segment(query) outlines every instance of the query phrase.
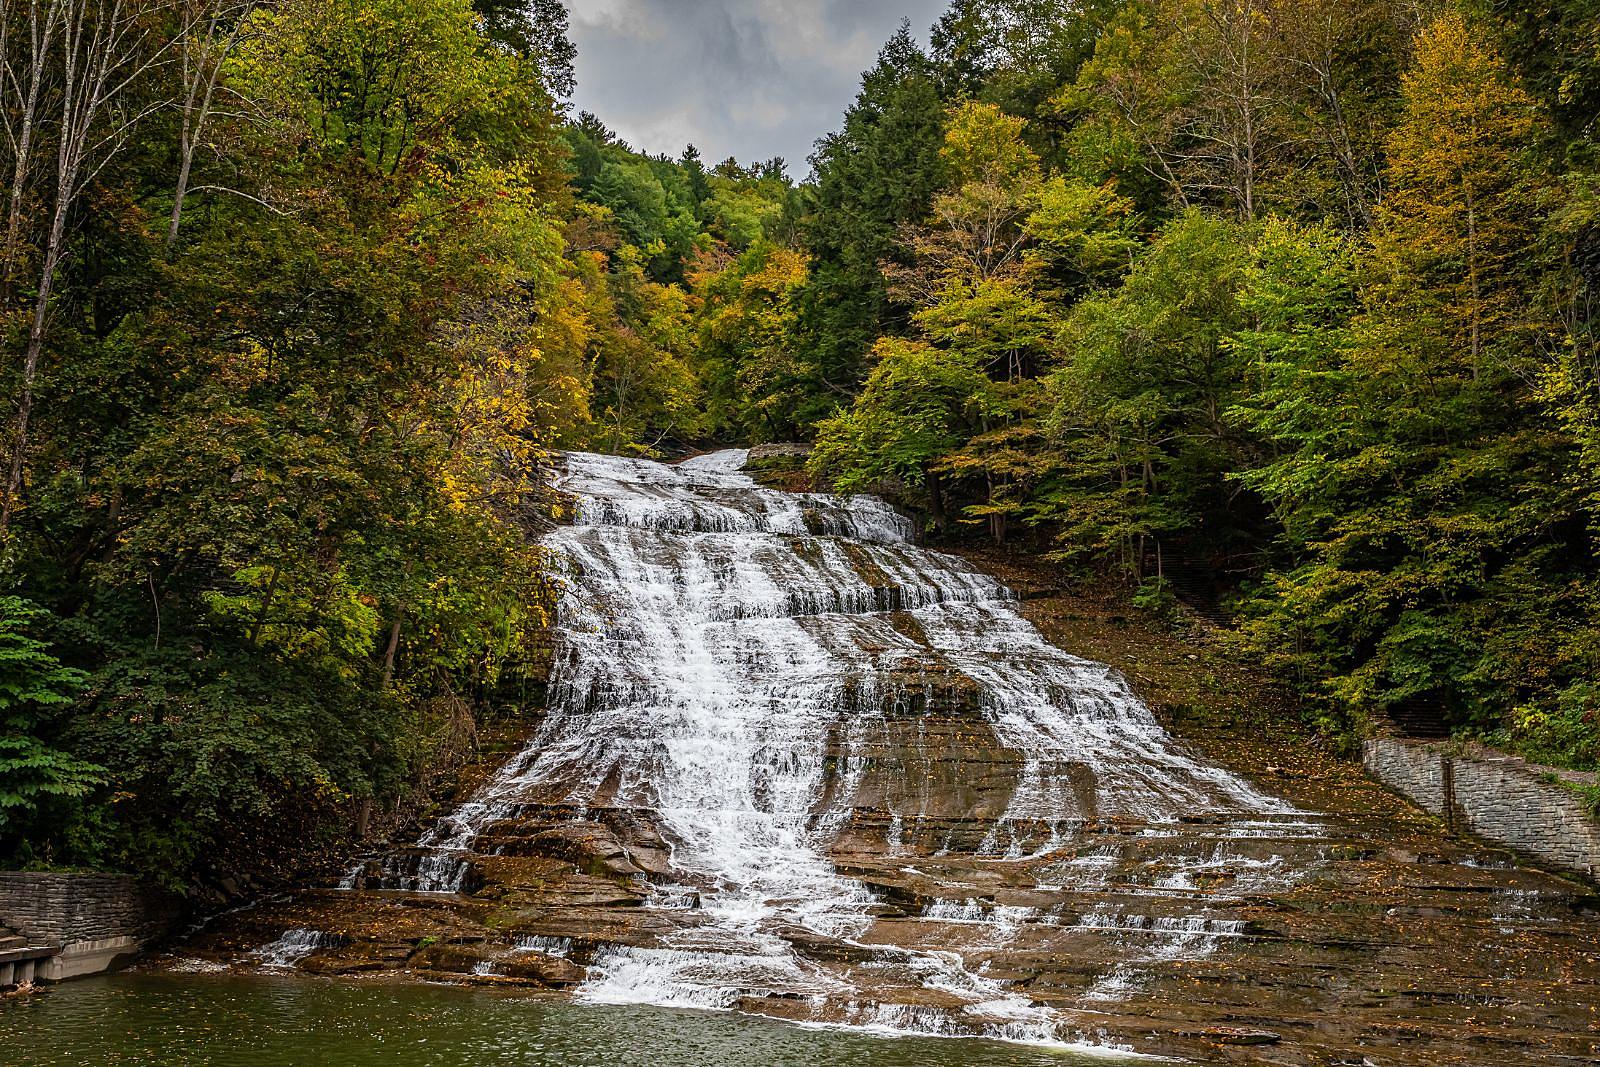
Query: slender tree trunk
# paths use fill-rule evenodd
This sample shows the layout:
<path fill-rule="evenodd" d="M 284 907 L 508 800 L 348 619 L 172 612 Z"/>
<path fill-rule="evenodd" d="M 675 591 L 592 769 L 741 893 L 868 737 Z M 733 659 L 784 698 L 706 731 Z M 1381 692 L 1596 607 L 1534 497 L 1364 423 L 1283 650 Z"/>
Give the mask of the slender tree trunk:
<path fill-rule="evenodd" d="M 948 521 L 946 511 L 942 481 L 937 473 L 930 472 L 927 476 L 930 504 L 930 511 L 937 531 L 942 536 L 948 534 Z"/>
<path fill-rule="evenodd" d="M 1468 277 L 1470 289 L 1470 349 L 1472 357 L 1472 374 L 1474 381 L 1478 380 L 1480 369 L 1480 349 L 1481 281 L 1477 248 L 1477 235 L 1475 201 L 1469 177 L 1464 183 L 1467 212 L 1468 238 Z"/>
<path fill-rule="evenodd" d="M 154 647 L 156 651 L 160 651 L 162 631 L 162 616 L 160 599 L 152 575 L 147 572 L 147 580 L 155 615 L 155 624 Z"/>
<path fill-rule="evenodd" d="M 19 498 L 24 477 L 35 384 L 48 320 L 49 304 L 65 238 L 66 204 L 58 204 L 51 230 L 26 346 L 16 420 L 12 438 L 10 464 L 3 496 L 0 500 L 0 535 L 8 530 Z"/>
<path fill-rule="evenodd" d="M 250 645 L 257 645 L 278 586 L 281 575 L 281 568 L 274 566 L 268 585 L 263 594 L 261 605 L 249 636 Z"/>
<path fill-rule="evenodd" d="M 181 58 L 185 87 L 179 133 L 179 165 L 165 246 L 168 254 L 175 248 L 191 180 L 194 156 L 203 138 L 224 64 L 238 41 L 246 20 L 256 6 L 256 0 L 214 0 L 206 16 L 195 15 L 187 19 L 181 46 Z M 204 23 L 204 36 L 197 41 L 193 29 Z M 223 26 L 230 22 L 232 26 L 223 37 Z"/>
<path fill-rule="evenodd" d="M 100 136 L 100 124 L 117 100 L 144 74 L 161 62 L 168 45 L 150 48 L 149 6 L 166 0 L 142 0 L 143 6 L 131 8 L 124 0 L 51 0 L 46 23 L 54 27 L 59 17 L 60 83 L 54 202 L 23 363 L 9 465 L 0 502 L 0 536 L 6 532 L 16 511 L 24 477 L 32 411 L 52 292 L 66 249 L 67 223 L 79 195 L 119 151 L 124 136 L 151 107 Z M 42 45 L 30 55 L 36 68 L 47 62 Z"/>
<path fill-rule="evenodd" d="M 170 253 L 176 245 L 185 201 L 190 182 L 194 148 L 186 118 L 180 134 L 180 159 L 173 204 L 170 215 L 168 231 L 165 242 L 165 249 Z"/>
<path fill-rule="evenodd" d="M 18 117 L 17 135 L 14 139 L 14 162 L 9 199 L 0 288 L 0 295 L 8 305 L 15 295 L 17 263 L 20 256 L 23 203 L 30 167 L 44 79 L 45 56 L 51 49 L 62 10 L 59 3 L 53 0 L 46 9 L 44 23 L 40 25 L 38 1 L 30 4 L 28 88 Z M 8 57 L 4 65 L 6 76 L 15 79 L 15 69 Z"/>
<path fill-rule="evenodd" d="M 1334 60 L 1331 50 L 1325 48 L 1316 67 L 1319 89 L 1332 121 L 1336 153 L 1347 200 L 1347 208 L 1354 222 L 1370 230 L 1373 223 L 1372 207 L 1363 183 L 1340 93 L 1333 75 Z"/>
<path fill-rule="evenodd" d="M 393 678 L 398 646 L 402 629 L 403 615 L 403 610 L 397 609 L 395 617 L 392 622 L 383 660 L 383 673 L 381 690 L 386 691 L 390 689 Z"/>

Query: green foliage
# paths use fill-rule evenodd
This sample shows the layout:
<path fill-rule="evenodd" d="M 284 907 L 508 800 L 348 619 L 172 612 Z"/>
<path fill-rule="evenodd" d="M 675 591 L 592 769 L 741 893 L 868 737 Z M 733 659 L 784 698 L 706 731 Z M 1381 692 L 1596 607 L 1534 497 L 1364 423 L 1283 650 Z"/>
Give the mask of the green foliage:
<path fill-rule="evenodd" d="M 66 735 L 74 750 L 111 767 L 113 791 L 106 799 L 105 817 L 84 817 L 59 838 L 37 842 L 56 861 L 150 872 L 175 888 L 182 888 L 188 872 L 241 870 L 262 874 L 292 862 L 298 852 L 317 844 L 328 823 L 357 798 L 383 796 L 400 786 L 410 771 L 407 735 L 415 729 L 410 714 L 342 677 L 261 656 L 245 644 L 214 639 L 205 655 L 127 648 L 92 677 L 90 703 Z"/>
<path fill-rule="evenodd" d="M 1503 727 L 1489 735 L 1490 741 L 1516 749 L 1534 761 L 1559 766 L 1600 767 L 1600 691 L 1593 682 L 1576 682 L 1562 691 L 1552 705 L 1527 705 L 1514 709 Z"/>
<path fill-rule="evenodd" d="M 807 280 L 807 267 L 803 255 L 762 239 L 737 258 L 724 263 L 709 259 L 692 276 L 694 295 L 698 302 L 696 364 L 707 395 L 709 430 L 757 440 L 776 440 L 793 427 L 794 409 L 803 401 L 808 382 L 805 369 L 794 357 L 788 343 L 798 315 L 796 302 Z"/>
<path fill-rule="evenodd" d="M 17 846 L 20 837 L 53 799 L 82 797 L 104 781 L 104 768 L 76 757 L 50 744 L 45 738 L 54 732 L 62 711 L 84 685 L 84 673 L 61 664 L 46 643 L 28 634 L 48 617 L 47 611 L 16 596 L 0 596 L 0 729 L 0 841 Z"/>
<path fill-rule="evenodd" d="M 917 487 L 924 483 L 934 462 L 963 442 L 994 402 L 991 384 L 972 356 L 942 351 L 919 342 L 885 338 L 873 352 L 876 363 L 855 406 L 819 425 L 816 449 L 810 462 L 814 473 L 829 475 L 840 490 L 872 489 L 894 481 Z"/>
<path fill-rule="evenodd" d="M 1307 227 L 1275 219 L 1267 221 L 1254 245 L 1255 256 L 1245 271 L 1238 303 L 1250 326 L 1234 334 L 1230 342 L 1253 386 L 1227 414 L 1228 419 L 1273 447 L 1268 457 L 1233 476 L 1272 503 L 1288 543 L 1305 547 L 1337 517 L 1339 485 L 1330 454 L 1341 445 L 1353 416 L 1353 374 L 1347 363 L 1355 339 L 1350 323 L 1357 310 L 1357 246 L 1328 224 Z"/>
<path fill-rule="evenodd" d="M 569 97 L 576 88 L 574 69 L 576 50 L 568 35 L 570 19 L 566 6 L 559 0 L 474 0 L 473 9 L 484 19 L 484 35 L 494 43 L 526 57 L 536 64 L 544 88 L 552 97 Z"/>
<path fill-rule="evenodd" d="M 1600 198 L 1594 169 L 1592 4 L 1470 5 L 1426 13 L 1375 1 L 1146 0 L 1102 6 L 960 0 L 937 25 L 926 65 L 948 104 L 936 184 L 914 214 L 880 230 L 875 258 L 887 283 L 876 332 L 881 359 L 848 410 L 820 423 L 813 466 L 847 486 L 912 485 L 911 501 L 986 523 L 997 541 L 1011 520 L 1040 526 L 1060 558 L 1122 577 L 1140 604 L 1168 604 L 1176 574 L 1232 605 L 1245 647 L 1297 685 L 1318 723 L 1345 736 L 1397 708 L 1433 707 L 1458 729 L 1491 734 L 1542 759 L 1593 767 L 1597 731 L 1585 686 L 1600 663 L 1595 501 L 1600 500 L 1600 371 L 1593 310 L 1600 279 Z M 827 236 L 813 240 L 815 286 L 840 258 Z M 881 67 L 864 83 L 863 103 L 888 83 Z"/>
<path fill-rule="evenodd" d="M 1170 582 L 1160 576 L 1155 576 L 1141 583 L 1130 598 L 1130 603 L 1135 607 L 1159 619 L 1170 619 L 1176 614 L 1178 603 Z"/>
<path fill-rule="evenodd" d="M 905 27 L 884 49 L 876 66 L 864 76 L 862 88 L 840 131 L 822 139 L 813 160 L 816 181 L 808 193 L 803 231 L 812 266 L 797 300 L 798 314 L 791 341 L 808 386 L 803 405 L 789 413 L 791 428 L 809 426 L 838 406 L 840 393 L 853 391 L 866 376 L 868 355 L 879 333 L 903 319 L 904 309 L 890 299 L 882 266 L 907 258 L 898 228 L 924 217 L 941 182 L 944 107 L 930 61 Z"/>
<path fill-rule="evenodd" d="M 1321 699 L 1360 717 L 1414 702 L 1440 704 L 1460 722 L 1489 721 L 1551 671 L 1570 671 L 1560 652 L 1505 639 L 1521 615 L 1553 634 L 1570 630 L 1577 604 L 1567 593 L 1566 553 L 1555 545 L 1572 526 L 1573 500 L 1558 471 L 1567 448 L 1526 405 L 1525 370 L 1537 356 L 1526 279 L 1538 263 L 1535 232 L 1539 174 L 1523 157 L 1532 124 L 1527 99 L 1514 88 L 1485 38 L 1458 16 L 1445 15 L 1418 38 L 1417 66 L 1406 76 L 1406 109 L 1390 140 L 1389 195 L 1379 209 L 1380 226 L 1367 255 L 1363 308 L 1344 324 L 1339 316 L 1351 302 L 1349 267 L 1324 237 L 1325 265 L 1314 273 L 1300 269 L 1290 302 L 1266 289 L 1265 325 L 1250 343 L 1269 357 L 1270 377 L 1251 419 L 1283 455 L 1245 478 L 1275 502 L 1298 565 L 1274 575 L 1276 598 L 1263 604 L 1255 633 L 1274 657 L 1319 680 Z M 1536 604 L 1516 604 L 1532 588 L 1553 589 Z M 1272 306 L 1294 306 L 1295 324 Z"/>
<path fill-rule="evenodd" d="M 1057 299 L 1069 302 L 1089 289 L 1113 285 L 1131 265 L 1140 248 L 1132 202 L 1116 194 L 1111 188 L 1058 177 L 1043 183 L 1024 226 L 1034 245 L 1029 258 L 1048 275 L 1048 292 Z"/>
<path fill-rule="evenodd" d="M 1518 70 L 1524 85 L 1539 98 L 1555 122 L 1555 143 L 1576 165 L 1591 171 L 1600 160 L 1595 157 L 1600 144 L 1600 58 L 1594 31 L 1600 20 L 1600 5 L 1593 0 L 1540 0 L 1526 3 L 1513 0 L 1495 0 L 1484 5 L 1504 24 L 1505 51 Z"/>
<path fill-rule="evenodd" d="M 1192 212 L 1179 217 L 1160 234 L 1120 288 L 1079 302 L 1064 331 L 1065 356 L 1051 383 L 1056 402 L 1051 418 L 1052 436 L 1062 457 L 1059 477 L 1041 496 L 1038 515 L 1059 525 L 1068 556 L 1102 555 L 1136 578 L 1157 569 L 1163 543 L 1202 527 L 1209 533 L 1208 551 L 1229 551 L 1247 518 L 1230 509 L 1224 485 L 1228 472 L 1239 463 L 1245 446 L 1224 415 L 1243 391 L 1242 360 L 1229 337 L 1245 323 L 1237 296 L 1250 252 L 1248 232 L 1226 221 Z"/>
<path fill-rule="evenodd" d="M 0 851 L 7 862 L 81 863 L 156 871 L 175 885 L 288 867 L 306 848 L 348 832 L 355 805 L 397 806 L 447 750 L 463 707 L 485 715 L 534 695 L 552 595 L 536 535 L 563 507 L 544 487 L 552 452 L 567 446 L 651 455 L 707 440 L 816 437 L 811 469 L 843 489 L 885 489 L 925 512 L 940 536 L 978 524 L 998 543 L 1026 524 L 1062 559 L 1121 579 L 1136 603 L 1164 613 L 1178 590 L 1208 585 L 1236 611 L 1242 644 L 1297 685 L 1318 723 L 1345 734 L 1397 707 L 1436 706 L 1455 725 L 1551 761 L 1593 767 L 1598 737 L 1591 680 L 1600 668 L 1600 457 L 1600 211 L 1591 0 L 1417 9 L 1376 0 L 957 0 L 921 49 L 907 27 L 889 42 L 798 189 L 778 159 L 752 166 L 636 152 L 591 115 L 564 118 L 573 60 L 562 6 L 545 0 L 290 0 L 254 8 L 215 79 L 228 102 L 195 122 L 181 64 L 152 63 L 93 134 L 121 152 L 78 206 L 49 311 L 18 501 L 3 540 L 7 595 L 0 600 Z M 45 150 L 25 170 L 0 284 L 0 344 L 19 349 L 47 219 Z M 20 395 L 20 360 L 0 360 L 0 395 Z M 199 144 L 186 187 L 177 181 L 184 146 Z"/>
<path fill-rule="evenodd" d="M 630 152 L 590 119 L 564 126 L 551 97 L 567 79 L 561 5 L 429 0 L 292 0 L 256 7 L 213 75 L 230 104 L 210 111 L 182 204 L 176 204 L 176 146 L 195 133 L 196 114 L 171 104 L 205 68 L 154 64 L 148 114 L 118 167 L 104 171 L 57 289 L 21 508 L 8 537 L 8 582 L 60 617 L 50 628 L 63 673 L 48 674 L 26 611 L 4 625 L 15 674 L 0 757 L 0 862 L 76 863 L 144 871 L 179 886 L 285 872 L 298 858 L 352 830 L 361 804 L 392 811 L 456 753 L 437 709 L 490 715 L 536 695 L 552 600 L 548 561 L 534 538 L 562 509 L 546 483 L 553 450 L 573 444 L 644 452 L 700 433 L 700 386 L 690 362 L 696 332 L 683 264 L 718 245 L 700 211 L 713 186 L 776 229 L 789 211 L 790 185 L 775 169 L 703 171 Z"/>
<path fill-rule="evenodd" d="M 789 301 L 790 284 L 775 282 L 772 289 L 739 293 L 745 270 L 760 272 L 774 250 L 799 263 L 781 236 L 792 229 L 797 193 L 777 160 L 747 169 L 731 159 L 707 171 L 692 146 L 678 161 L 638 154 L 621 142 L 592 115 L 583 115 L 563 132 L 572 150 L 572 185 L 582 202 L 568 230 L 570 273 L 581 318 L 569 340 L 585 359 L 591 388 L 591 424 L 568 440 L 615 452 L 650 452 L 728 430 L 760 433 L 762 425 L 791 426 L 794 393 L 787 381 L 792 361 L 777 348 L 774 330 L 787 331 L 793 316 L 786 307 L 776 323 L 754 305 L 758 296 Z"/>

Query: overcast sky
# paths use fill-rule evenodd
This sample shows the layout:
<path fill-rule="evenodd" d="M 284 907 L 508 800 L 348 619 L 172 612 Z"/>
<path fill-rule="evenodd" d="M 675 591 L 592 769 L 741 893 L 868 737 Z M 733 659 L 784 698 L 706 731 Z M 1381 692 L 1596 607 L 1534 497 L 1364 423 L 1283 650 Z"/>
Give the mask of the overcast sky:
<path fill-rule="evenodd" d="M 783 155 L 796 179 L 805 177 L 814 140 L 834 130 L 859 87 L 859 79 L 904 17 L 922 40 L 949 0 L 569 0 L 573 39 L 578 48 L 576 109 L 594 112 L 635 149 L 675 156 L 693 142 L 709 164 L 733 156 L 748 164 Z"/>

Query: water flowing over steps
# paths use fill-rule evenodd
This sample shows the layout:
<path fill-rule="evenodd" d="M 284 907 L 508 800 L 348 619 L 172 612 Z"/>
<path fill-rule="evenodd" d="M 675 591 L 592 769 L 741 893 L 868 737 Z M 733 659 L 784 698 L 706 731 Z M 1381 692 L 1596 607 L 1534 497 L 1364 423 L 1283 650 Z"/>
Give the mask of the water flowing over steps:
<path fill-rule="evenodd" d="M 678 466 L 574 454 L 559 483 L 576 501 L 577 520 L 548 539 L 571 563 L 546 716 L 526 748 L 412 846 L 361 863 L 339 889 L 311 890 L 241 915 L 185 949 L 192 957 L 331 974 L 390 972 L 572 991 L 581 999 L 738 1009 L 807 1023 L 1123 1047 L 1214 1062 L 1459 1063 L 1517 1048 L 1526 1062 L 1592 1062 L 1600 937 L 1584 890 L 1455 842 L 1373 790 L 1347 811 L 1341 795 L 1278 799 L 1172 737 L 1113 670 L 1055 649 L 1022 617 L 1007 589 L 956 559 L 916 548 L 905 520 L 876 499 L 789 495 L 760 489 L 738 472 L 742 453 L 721 453 Z M 1232 1044 L 1241 1029 L 1270 1044 Z"/>

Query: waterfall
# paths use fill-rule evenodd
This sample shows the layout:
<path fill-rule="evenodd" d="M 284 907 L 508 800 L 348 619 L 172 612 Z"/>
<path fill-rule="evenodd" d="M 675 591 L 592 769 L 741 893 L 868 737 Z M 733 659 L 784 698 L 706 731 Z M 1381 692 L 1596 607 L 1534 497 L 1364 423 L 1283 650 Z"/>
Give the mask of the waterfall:
<path fill-rule="evenodd" d="M 916 547 L 910 523 L 878 498 L 789 494 L 763 489 L 741 472 L 746 453 L 728 450 L 675 465 L 579 453 L 568 456 L 557 486 L 575 500 L 575 521 L 546 538 L 566 567 L 547 717 L 527 748 L 421 842 L 427 855 L 403 868 L 425 880 L 407 888 L 449 892 L 463 884 L 463 859 L 489 828 L 535 811 L 647 831 L 666 853 L 662 864 L 639 859 L 637 883 L 661 922 L 647 943 L 601 944 L 593 954 L 580 999 L 715 1008 L 783 1002 L 814 1022 L 1043 1041 L 1077 1037 L 1057 1013 L 971 967 L 963 953 L 1047 931 L 1133 943 L 1085 995 L 1086 1004 L 1137 982 L 1140 962 L 1209 952 L 1244 928 L 1195 895 L 1193 878 L 1286 879 L 1278 858 L 1230 853 L 1276 827 L 1316 834 L 1316 823 L 1175 742 L 1113 669 L 1061 652 L 1024 619 L 1008 589 L 953 557 Z M 1105 909 L 1072 917 L 1047 900 L 1098 885 L 1142 843 L 1178 837 L 1177 824 L 1207 814 L 1220 824 L 1191 856 L 1177 849 L 1147 861 L 1148 885 L 1122 887 L 1177 915 Z M 907 912 L 884 900 L 885 878 L 925 884 L 931 899 Z M 1117 844 L 1085 843 L 1090 829 L 1135 826 Z M 919 932 L 894 943 L 878 926 L 894 916 Z M 960 729 L 935 736 L 939 718 L 959 720 Z M 996 903 L 996 883 L 1016 899 Z"/>
<path fill-rule="evenodd" d="M 335 945 L 339 942 L 335 936 L 318 931 L 302 928 L 295 928 L 287 931 L 278 939 L 255 950 L 261 966 L 267 969 L 288 969 L 317 950 Z"/>

